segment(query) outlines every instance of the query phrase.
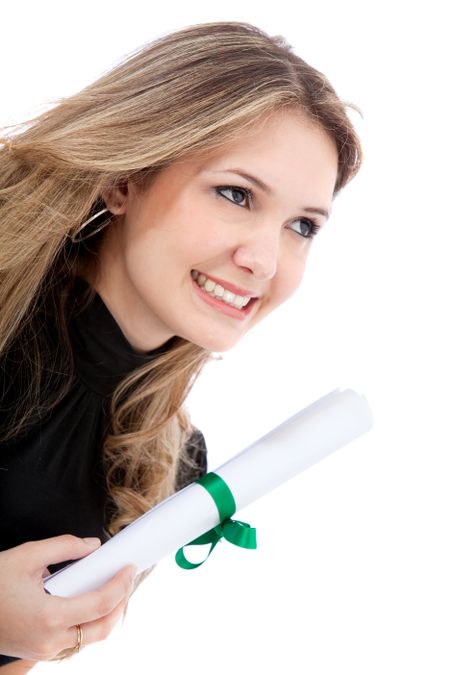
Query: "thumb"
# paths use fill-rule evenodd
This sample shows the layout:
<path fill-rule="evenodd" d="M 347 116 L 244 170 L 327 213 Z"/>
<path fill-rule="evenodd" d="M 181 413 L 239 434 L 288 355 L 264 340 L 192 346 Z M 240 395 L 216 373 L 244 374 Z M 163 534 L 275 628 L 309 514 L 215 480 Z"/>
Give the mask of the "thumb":
<path fill-rule="evenodd" d="M 78 559 L 84 557 L 98 548 L 102 544 L 98 538 L 88 538 L 84 539 L 70 535 L 63 535 L 38 541 L 28 542 L 17 548 L 23 548 L 24 558 L 28 563 L 32 562 L 33 569 L 41 575 L 48 565 L 54 564 L 65 561 Z"/>

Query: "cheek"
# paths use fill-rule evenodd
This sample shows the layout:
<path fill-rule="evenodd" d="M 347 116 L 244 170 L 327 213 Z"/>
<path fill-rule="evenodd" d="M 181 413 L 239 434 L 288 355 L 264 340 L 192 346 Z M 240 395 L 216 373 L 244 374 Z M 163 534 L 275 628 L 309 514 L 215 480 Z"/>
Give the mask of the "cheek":
<path fill-rule="evenodd" d="M 170 273 L 169 264 L 171 259 L 170 256 L 164 253 L 164 243 L 156 237 L 150 228 L 145 232 L 143 230 L 135 233 L 131 233 L 123 243 L 120 253 L 123 263 L 124 270 L 126 277 L 137 291 L 142 294 L 148 295 L 152 288 L 159 288 L 163 282 L 165 273 Z"/>
<path fill-rule="evenodd" d="M 280 264 L 279 268 L 278 277 L 275 290 L 278 304 L 283 302 L 293 295 L 299 287 L 304 275 L 306 259 L 306 255 L 290 255 L 284 262 Z"/>

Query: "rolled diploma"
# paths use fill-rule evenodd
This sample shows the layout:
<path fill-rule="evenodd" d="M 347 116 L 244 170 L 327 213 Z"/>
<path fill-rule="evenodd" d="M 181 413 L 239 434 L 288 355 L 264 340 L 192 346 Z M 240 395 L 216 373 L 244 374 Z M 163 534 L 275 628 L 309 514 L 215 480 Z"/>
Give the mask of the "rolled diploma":
<path fill-rule="evenodd" d="M 234 496 L 237 511 L 246 506 L 369 430 L 372 425 L 372 415 L 366 399 L 352 390 L 335 390 L 293 416 L 228 461 L 215 471 L 227 484 Z M 44 585 L 48 593 L 68 597 L 96 589 L 127 564 L 133 564 L 141 571 L 147 569 L 169 554 L 216 526 L 219 522 L 218 511 L 212 498 L 203 486 L 192 483 L 156 506 L 118 533 L 90 555 L 69 565 L 46 579 Z"/>

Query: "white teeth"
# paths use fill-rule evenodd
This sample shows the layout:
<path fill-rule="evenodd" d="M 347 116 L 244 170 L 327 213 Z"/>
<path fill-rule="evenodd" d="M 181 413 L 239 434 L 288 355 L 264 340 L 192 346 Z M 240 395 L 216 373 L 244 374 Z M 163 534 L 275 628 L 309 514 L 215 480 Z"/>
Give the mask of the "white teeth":
<path fill-rule="evenodd" d="M 210 295 L 219 298 L 224 302 L 238 309 L 242 309 L 244 307 L 250 302 L 251 298 L 250 296 L 241 296 L 224 289 L 220 284 L 216 284 L 215 282 L 196 270 L 192 270 L 191 275 L 200 287 Z"/>

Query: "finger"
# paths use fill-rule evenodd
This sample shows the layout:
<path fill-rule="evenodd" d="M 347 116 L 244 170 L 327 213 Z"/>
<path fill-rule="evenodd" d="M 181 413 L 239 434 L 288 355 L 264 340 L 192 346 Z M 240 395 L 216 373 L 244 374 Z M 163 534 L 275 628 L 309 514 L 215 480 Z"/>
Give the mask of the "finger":
<path fill-rule="evenodd" d="M 72 535 L 62 535 L 57 537 L 36 541 L 28 542 L 18 547 L 23 549 L 24 557 L 28 567 L 31 560 L 35 565 L 35 570 L 40 572 L 49 565 L 69 560 L 73 560 L 81 558 L 89 554 L 99 547 L 101 542 L 98 538 L 88 538 L 84 539 L 76 537 Z"/>
<path fill-rule="evenodd" d="M 66 629 L 62 638 L 60 648 L 57 653 L 51 660 L 58 660 L 72 655 L 81 649 L 87 643 L 85 639 L 85 625 L 79 624 Z"/>
<path fill-rule="evenodd" d="M 86 645 L 105 640 L 122 617 L 129 599 L 128 595 L 107 615 L 95 621 L 81 624 L 83 638 L 82 645 Z M 68 641 L 72 646 L 76 646 L 77 642 L 77 631 L 75 625 L 75 631 L 73 627 L 69 629 Z"/>
<path fill-rule="evenodd" d="M 95 591 L 86 593 L 70 598 L 64 598 L 56 596 L 52 596 L 51 600 L 58 604 L 58 610 L 62 624 L 68 626 L 95 621 L 111 613 L 124 598 L 128 597 L 131 593 L 133 586 L 136 570 L 134 566 L 129 565 L 122 569 L 110 580 Z"/>

